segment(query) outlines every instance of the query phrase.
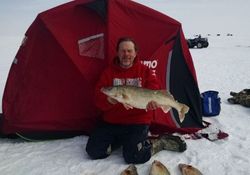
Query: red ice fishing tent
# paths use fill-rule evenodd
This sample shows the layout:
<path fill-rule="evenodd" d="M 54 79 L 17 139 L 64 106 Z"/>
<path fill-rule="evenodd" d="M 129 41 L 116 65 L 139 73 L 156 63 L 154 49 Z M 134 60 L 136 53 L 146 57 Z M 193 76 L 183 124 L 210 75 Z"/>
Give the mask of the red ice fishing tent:
<path fill-rule="evenodd" d="M 181 23 L 159 12 L 132 1 L 126 0 L 76 0 L 48 10 L 39 14 L 27 31 L 11 67 L 6 84 L 2 102 L 3 113 L 1 119 L 0 129 L 2 134 L 16 134 L 32 136 L 37 138 L 64 137 L 80 134 L 88 134 L 97 124 L 101 114 L 95 107 L 93 100 L 94 86 L 100 74 L 106 65 L 110 63 L 116 53 L 115 46 L 119 37 L 128 36 L 133 37 L 140 47 L 139 56 L 143 62 L 156 72 L 160 78 L 162 88 L 169 90 L 178 101 L 186 104 L 191 108 L 183 123 L 179 121 L 177 112 L 173 110 L 166 114 L 159 110 L 155 112 L 154 120 L 151 129 L 156 132 L 193 132 L 203 127 L 200 103 L 200 96 L 193 62 L 183 33 Z"/>

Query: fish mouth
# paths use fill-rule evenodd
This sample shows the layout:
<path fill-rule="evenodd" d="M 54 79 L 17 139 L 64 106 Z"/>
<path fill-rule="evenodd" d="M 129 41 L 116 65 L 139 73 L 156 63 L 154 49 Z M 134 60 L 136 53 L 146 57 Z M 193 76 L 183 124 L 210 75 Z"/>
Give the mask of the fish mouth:
<path fill-rule="evenodd" d="M 113 87 L 103 87 L 99 90 L 102 92 L 107 95 L 108 93 L 112 88 Z"/>
<path fill-rule="evenodd" d="M 106 93 L 106 88 L 103 87 L 99 90 L 102 92 L 105 94 L 106 94 L 105 91 Z"/>

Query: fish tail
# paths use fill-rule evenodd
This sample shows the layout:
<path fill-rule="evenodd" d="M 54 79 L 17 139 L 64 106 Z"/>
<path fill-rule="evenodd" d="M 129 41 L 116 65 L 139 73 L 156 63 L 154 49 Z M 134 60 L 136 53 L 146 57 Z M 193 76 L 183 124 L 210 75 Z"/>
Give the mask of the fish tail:
<path fill-rule="evenodd" d="M 181 110 L 179 112 L 179 116 L 180 122 L 184 122 L 183 121 L 185 117 L 185 114 L 189 111 L 189 107 L 187 105 L 183 104 L 182 103 Z"/>

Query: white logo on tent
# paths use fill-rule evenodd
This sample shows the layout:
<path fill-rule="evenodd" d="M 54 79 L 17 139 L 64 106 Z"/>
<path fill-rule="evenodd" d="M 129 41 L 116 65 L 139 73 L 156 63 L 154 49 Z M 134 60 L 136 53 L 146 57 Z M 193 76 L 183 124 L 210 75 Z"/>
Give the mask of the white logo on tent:
<path fill-rule="evenodd" d="M 158 61 L 156 60 L 146 60 L 142 61 L 143 64 L 147 66 L 151 69 L 155 69 L 157 67 L 158 63 Z"/>

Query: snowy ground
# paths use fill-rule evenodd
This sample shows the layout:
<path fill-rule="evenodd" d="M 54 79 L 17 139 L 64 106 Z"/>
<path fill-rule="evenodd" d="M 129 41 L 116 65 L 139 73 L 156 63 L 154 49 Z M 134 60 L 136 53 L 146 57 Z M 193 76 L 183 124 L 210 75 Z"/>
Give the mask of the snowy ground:
<path fill-rule="evenodd" d="M 208 37 L 210 45 L 205 49 L 193 49 L 191 50 L 197 74 L 200 90 L 202 92 L 208 90 L 217 90 L 222 100 L 221 106 L 222 110 L 218 117 L 206 119 L 213 123 L 213 126 L 221 129 L 229 134 L 229 139 L 212 142 L 205 139 L 195 140 L 186 140 L 188 148 L 184 153 L 176 153 L 167 151 L 163 151 L 152 157 L 150 161 L 144 164 L 137 165 L 139 175 L 144 175 L 148 174 L 150 166 L 153 160 L 159 160 L 166 165 L 173 175 L 180 175 L 177 165 L 180 163 L 187 163 L 199 168 L 206 175 L 213 175 L 217 174 L 224 175 L 247 175 L 250 171 L 250 138 L 248 134 L 250 131 L 249 125 L 250 121 L 250 108 L 246 108 L 238 105 L 229 105 L 226 99 L 229 97 L 229 91 L 239 91 L 245 88 L 250 88 L 250 36 L 248 32 L 250 28 L 250 22 L 245 20 L 250 16 L 248 8 L 250 4 L 249 0 L 191 0 L 187 1 L 183 0 L 155 0 L 154 2 L 150 0 L 140 0 L 137 1 L 165 13 L 178 20 L 182 23 L 185 35 L 191 37 L 196 34 L 201 34 Z M 102 175 L 118 174 L 128 166 L 124 162 L 120 150 L 115 151 L 111 156 L 104 160 L 90 160 L 84 149 L 87 139 L 86 135 L 74 138 L 62 140 L 27 143 L 21 140 L 0 139 L 0 174 L 9 175 Z M 0 95 L 1 99 L 9 68 L 11 63 L 21 42 L 24 33 L 30 24 L 34 19 L 37 13 L 66 1 L 64 0 L 51 1 L 47 0 L 28 0 L 22 1 L 14 0 L 10 1 L 6 0 L 1 0 L 0 13 L 0 19 L 1 23 L 0 32 Z M 227 36 L 228 32 L 234 36 Z"/>

